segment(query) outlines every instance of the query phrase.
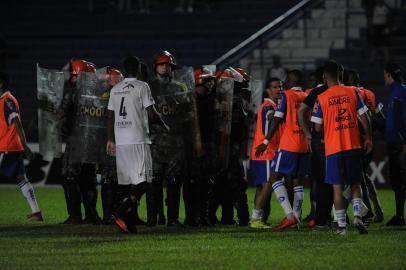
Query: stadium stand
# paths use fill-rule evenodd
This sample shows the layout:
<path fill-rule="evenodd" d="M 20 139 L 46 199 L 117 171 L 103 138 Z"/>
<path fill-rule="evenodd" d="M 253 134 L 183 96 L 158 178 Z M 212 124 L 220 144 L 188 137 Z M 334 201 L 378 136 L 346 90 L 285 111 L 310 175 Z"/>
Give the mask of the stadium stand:
<path fill-rule="evenodd" d="M 264 0 L 240 1 L 223 0 L 214 2 L 210 13 L 204 7 L 200 8 L 201 2 L 197 1 L 194 14 L 179 14 L 174 12 L 174 4 L 170 1 L 151 1 L 151 13 L 124 15 L 106 1 L 98 1 L 92 15 L 88 12 L 87 1 L 54 1 L 50 0 L 24 1 L 1 1 L 0 8 L 6 16 L 0 16 L 1 25 L 0 32 L 6 37 L 9 56 L 7 69 L 13 77 L 13 89 L 17 97 L 22 103 L 24 124 L 30 140 L 36 140 L 36 119 L 24 116 L 36 115 L 36 106 L 27 106 L 36 102 L 36 81 L 35 66 L 38 61 L 44 67 L 60 69 L 71 57 L 82 58 L 93 62 L 100 66 L 119 66 L 124 56 L 131 54 L 135 54 L 148 63 L 155 52 L 163 48 L 168 48 L 177 58 L 178 63 L 190 65 L 208 64 L 261 27 L 293 6 L 299 0 L 287 0 L 280 3 Z"/>

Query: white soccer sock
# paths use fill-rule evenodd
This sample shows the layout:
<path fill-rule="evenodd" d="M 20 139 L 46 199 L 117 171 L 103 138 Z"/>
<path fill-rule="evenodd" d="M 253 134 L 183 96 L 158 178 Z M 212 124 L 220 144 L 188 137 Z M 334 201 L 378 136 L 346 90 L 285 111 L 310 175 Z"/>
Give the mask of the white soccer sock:
<path fill-rule="evenodd" d="M 355 216 L 361 217 L 361 208 L 362 200 L 359 198 L 354 198 L 352 201 L 352 203 L 354 215 Z"/>
<path fill-rule="evenodd" d="M 263 212 L 265 212 L 261 209 L 253 209 L 252 215 L 251 218 L 253 220 L 258 220 L 263 218 Z"/>
<path fill-rule="evenodd" d="M 346 227 L 346 212 L 343 208 L 342 210 L 335 210 L 337 217 L 338 226 L 341 227 Z"/>
<path fill-rule="evenodd" d="M 40 211 L 40 210 L 37 203 L 33 187 L 29 181 L 27 180 L 22 180 L 22 181 L 18 183 L 18 185 L 20 188 L 22 192 L 24 197 L 26 198 L 29 205 L 31 207 L 32 213 L 36 213 Z"/>
<path fill-rule="evenodd" d="M 278 201 L 283 209 L 285 214 L 287 217 L 293 214 L 293 212 L 288 196 L 287 191 L 282 181 L 276 181 L 272 186 L 273 189 L 277 197 Z"/>
<path fill-rule="evenodd" d="M 300 220 L 302 209 L 303 202 L 304 198 L 304 191 L 303 186 L 297 186 L 293 188 L 294 194 L 293 208 L 293 212 L 298 221 L 299 220 Z"/>

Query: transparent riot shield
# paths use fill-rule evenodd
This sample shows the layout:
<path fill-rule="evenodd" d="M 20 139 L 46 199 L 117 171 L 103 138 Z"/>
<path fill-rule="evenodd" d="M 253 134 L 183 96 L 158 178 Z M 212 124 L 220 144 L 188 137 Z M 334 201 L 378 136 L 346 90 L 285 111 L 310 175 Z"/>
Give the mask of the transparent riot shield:
<path fill-rule="evenodd" d="M 63 97 L 64 83 L 64 73 L 59 71 L 42 68 L 37 64 L 37 88 L 38 110 L 38 121 L 39 143 L 39 151 L 45 161 L 51 161 L 56 157 L 60 157 L 62 152 L 62 140 L 60 132 L 59 118 L 57 114 L 57 108 L 59 108 Z"/>
<path fill-rule="evenodd" d="M 183 67 L 179 69 L 178 69 L 173 72 L 173 81 L 178 82 L 185 85 L 187 90 L 189 91 L 193 91 L 195 87 L 194 74 L 194 72 L 193 67 Z"/>
<path fill-rule="evenodd" d="M 247 155 L 249 156 L 253 138 L 254 136 L 256 124 L 256 118 L 258 111 L 259 108 L 262 102 L 263 90 L 263 82 L 260 80 L 251 80 L 249 83 L 249 88 L 251 95 L 249 109 L 248 125 L 249 129 L 248 138 L 250 139 L 248 140 Z"/>
<path fill-rule="evenodd" d="M 193 149 L 193 157 L 201 157 L 203 154 L 203 149 L 201 140 L 201 136 L 197 108 L 196 99 L 194 94 L 195 86 L 194 75 L 194 71 L 193 67 L 183 67 L 174 71 L 173 78 L 174 82 L 185 86 L 187 92 L 189 92 L 187 95 L 190 100 L 190 107 L 187 121 L 189 121 L 187 125 L 192 129 L 186 134 L 190 137 L 186 138 L 187 143 L 191 144 Z"/>
<path fill-rule="evenodd" d="M 217 67 L 215 66 L 217 65 L 203 65 L 203 67 L 202 65 L 203 69 L 208 71 L 209 72 L 211 73 L 209 74 L 216 74 Z"/>
<path fill-rule="evenodd" d="M 78 95 L 76 95 L 77 99 L 75 103 L 75 111 L 73 133 L 69 139 L 69 143 L 71 148 L 71 152 L 69 157 L 71 162 L 76 163 L 99 163 L 105 159 L 105 145 L 107 140 L 106 119 L 107 108 L 109 97 L 109 92 L 111 88 L 110 77 L 103 73 L 81 73 L 78 75 L 77 86 Z"/>
<path fill-rule="evenodd" d="M 213 164 L 214 168 L 223 169 L 227 169 L 229 161 L 230 145 L 230 139 L 232 119 L 233 100 L 234 84 L 234 80 L 230 78 L 222 78 L 217 81 L 216 88 L 215 120 L 214 131 L 214 143 L 215 147 L 214 152 L 214 159 L 215 164 Z"/>

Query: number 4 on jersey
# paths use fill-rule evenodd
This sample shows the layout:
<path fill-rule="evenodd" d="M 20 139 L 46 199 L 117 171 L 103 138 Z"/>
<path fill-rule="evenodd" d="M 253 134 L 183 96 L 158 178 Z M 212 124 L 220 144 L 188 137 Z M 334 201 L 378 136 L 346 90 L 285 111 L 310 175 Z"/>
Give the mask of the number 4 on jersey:
<path fill-rule="evenodd" d="M 121 102 L 119 113 L 119 115 L 123 117 L 123 119 L 126 119 L 126 115 L 127 115 L 125 106 L 124 105 L 124 99 L 126 98 L 122 97 Z"/>

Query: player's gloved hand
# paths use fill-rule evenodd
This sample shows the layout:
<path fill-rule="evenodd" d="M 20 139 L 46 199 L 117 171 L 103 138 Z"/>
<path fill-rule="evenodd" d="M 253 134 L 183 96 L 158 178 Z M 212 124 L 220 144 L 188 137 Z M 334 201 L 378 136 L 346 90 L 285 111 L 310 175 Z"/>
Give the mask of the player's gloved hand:
<path fill-rule="evenodd" d="M 364 148 L 366 151 L 365 155 L 366 153 L 366 155 L 372 152 L 373 148 L 373 144 L 371 140 L 369 138 L 365 138 L 364 143 Z"/>
<path fill-rule="evenodd" d="M 264 153 L 267 147 L 267 145 L 263 143 L 259 145 L 258 145 L 256 149 L 255 156 L 258 157 Z"/>
<path fill-rule="evenodd" d="M 106 153 L 111 156 L 115 156 L 116 154 L 116 147 L 114 142 L 112 141 L 108 141 L 106 145 Z"/>

